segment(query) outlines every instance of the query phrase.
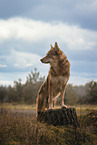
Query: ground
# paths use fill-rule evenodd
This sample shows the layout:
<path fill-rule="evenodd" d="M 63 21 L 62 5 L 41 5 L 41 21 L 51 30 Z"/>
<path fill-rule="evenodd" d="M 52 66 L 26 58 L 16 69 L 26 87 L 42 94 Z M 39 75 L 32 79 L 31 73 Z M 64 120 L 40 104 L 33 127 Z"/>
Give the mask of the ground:
<path fill-rule="evenodd" d="M 75 128 L 72 126 L 56 126 L 44 124 L 37 121 L 36 116 L 36 109 L 35 105 L 28 105 L 8 104 L 1 104 L 0 107 L 1 107 L 0 112 L 0 145 L 23 145 L 21 144 L 30 145 L 54 145 L 52 144 L 61 145 L 86 145 L 96 145 L 97 143 L 97 106 L 77 106 L 76 108 L 79 122 L 80 126 L 79 128 Z"/>

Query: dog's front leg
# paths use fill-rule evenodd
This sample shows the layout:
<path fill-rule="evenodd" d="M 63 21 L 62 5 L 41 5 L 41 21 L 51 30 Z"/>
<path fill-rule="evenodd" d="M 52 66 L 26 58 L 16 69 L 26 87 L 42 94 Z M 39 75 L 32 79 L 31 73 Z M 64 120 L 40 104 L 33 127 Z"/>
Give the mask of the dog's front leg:
<path fill-rule="evenodd" d="M 49 97 L 48 101 L 49 105 L 49 109 L 53 109 L 53 91 L 51 87 L 51 75 L 49 75 L 48 78 L 48 93 Z"/>
<path fill-rule="evenodd" d="M 66 107 L 67 109 L 67 107 L 64 103 L 64 98 L 66 87 L 66 85 L 62 92 L 60 98 L 61 107 Z"/>
<path fill-rule="evenodd" d="M 53 93 L 50 89 L 49 96 L 49 109 L 53 109 Z"/>

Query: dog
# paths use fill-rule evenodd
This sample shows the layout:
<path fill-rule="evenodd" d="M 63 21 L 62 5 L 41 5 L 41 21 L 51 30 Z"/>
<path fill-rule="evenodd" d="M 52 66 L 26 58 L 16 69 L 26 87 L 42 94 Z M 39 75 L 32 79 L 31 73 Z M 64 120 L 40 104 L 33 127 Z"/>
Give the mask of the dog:
<path fill-rule="evenodd" d="M 60 49 L 56 41 L 54 48 L 51 44 L 51 48 L 48 52 L 46 56 L 41 59 L 41 62 L 44 63 L 48 63 L 50 64 L 50 68 L 49 73 L 46 80 L 41 86 L 38 92 L 36 103 L 37 108 L 36 108 L 38 113 L 39 112 L 43 111 L 47 109 L 53 109 L 53 104 L 55 99 L 60 96 L 60 101 L 61 107 L 66 107 L 68 106 L 64 105 L 64 96 L 66 88 L 67 83 L 69 79 L 70 73 L 70 63 L 67 58 L 65 54 Z"/>

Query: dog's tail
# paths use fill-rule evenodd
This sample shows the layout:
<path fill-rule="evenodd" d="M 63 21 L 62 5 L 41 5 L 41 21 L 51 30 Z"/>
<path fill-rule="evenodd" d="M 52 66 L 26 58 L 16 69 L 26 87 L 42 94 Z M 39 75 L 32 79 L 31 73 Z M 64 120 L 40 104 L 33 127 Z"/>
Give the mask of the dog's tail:
<path fill-rule="evenodd" d="M 36 104 L 36 117 L 38 117 L 38 97 L 37 95 Z"/>
<path fill-rule="evenodd" d="M 40 94 L 38 93 L 36 101 L 36 116 L 38 116 L 38 113 L 44 110 L 45 108 L 45 99 L 43 99 L 42 94 Z"/>
<path fill-rule="evenodd" d="M 40 95 L 38 93 L 36 101 L 36 117 L 38 117 L 38 112 L 42 111 L 41 110 L 41 106 Z"/>

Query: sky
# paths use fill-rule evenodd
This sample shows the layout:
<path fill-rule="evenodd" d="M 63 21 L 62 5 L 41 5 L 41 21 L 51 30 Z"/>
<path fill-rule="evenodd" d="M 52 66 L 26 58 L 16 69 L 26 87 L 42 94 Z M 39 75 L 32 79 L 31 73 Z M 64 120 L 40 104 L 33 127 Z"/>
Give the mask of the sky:
<path fill-rule="evenodd" d="M 26 76 L 36 67 L 42 77 L 43 75 L 47 76 L 50 66 L 46 64 L 41 64 L 40 59 L 46 55 L 50 48 L 50 44 L 54 45 L 55 42 L 57 42 L 60 48 L 65 54 L 70 62 L 71 66 L 70 71 L 70 76 L 69 83 L 76 85 L 83 85 L 88 82 L 93 80 L 97 82 L 97 0 L 39 0 L 0 0 L 0 85 L 13 85 L 14 80 L 22 79 L 23 84 L 26 80 Z"/>

